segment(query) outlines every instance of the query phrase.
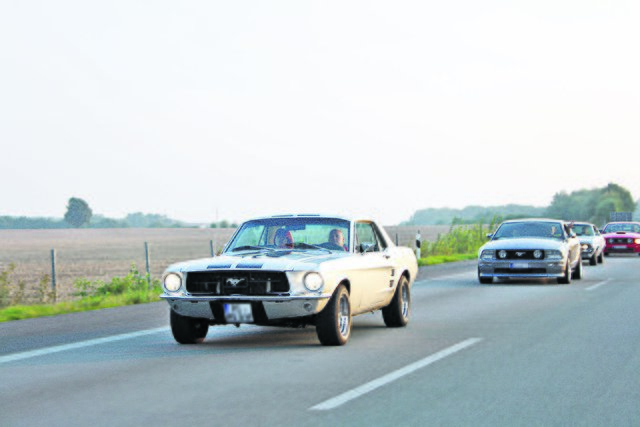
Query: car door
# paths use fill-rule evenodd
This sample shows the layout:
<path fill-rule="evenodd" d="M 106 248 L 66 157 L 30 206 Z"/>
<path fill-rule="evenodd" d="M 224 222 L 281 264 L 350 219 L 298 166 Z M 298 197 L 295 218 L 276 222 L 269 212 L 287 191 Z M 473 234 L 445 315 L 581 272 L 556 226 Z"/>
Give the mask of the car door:
<path fill-rule="evenodd" d="M 362 288 L 361 305 L 364 309 L 364 311 L 378 307 L 384 302 L 388 300 L 389 293 L 393 291 L 392 274 L 393 267 L 392 258 L 387 249 L 387 244 L 384 239 L 376 229 L 375 225 L 371 222 L 356 222 L 355 250 L 360 258 L 359 284 Z"/>

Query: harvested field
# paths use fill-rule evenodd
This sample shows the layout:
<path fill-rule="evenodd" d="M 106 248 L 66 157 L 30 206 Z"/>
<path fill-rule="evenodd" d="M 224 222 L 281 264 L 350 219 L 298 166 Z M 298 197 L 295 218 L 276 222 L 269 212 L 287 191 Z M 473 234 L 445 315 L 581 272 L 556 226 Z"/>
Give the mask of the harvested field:
<path fill-rule="evenodd" d="M 214 241 L 218 252 L 230 237 L 235 229 L 198 229 L 178 228 L 174 229 L 68 229 L 46 230 L 0 230 L 0 271 L 5 270 L 11 262 L 17 266 L 10 280 L 15 285 L 21 280 L 25 282 L 25 300 L 30 301 L 35 297 L 37 285 L 43 276 L 51 274 L 51 250 L 56 249 L 57 299 L 62 300 L 72 299 L 74 290 L 73 284 L 78 278 L 109 280 L 113 277 L 127 275 L 133 262 L 141 272 L 145 272 L 145 254 L 144 243 L 148 242 L 150 250 L 151 276 L 158 279 L 166 267 L 175 262 L 210 256 L 210 241 Z M 385 227 L 393 240 L 397 237 L 400 245 L 413 247 L 416 233 L 419 228 L 423 240 L 436 240 L 438 233 L 447 233 L 449 226 L 393 227 Z"/>

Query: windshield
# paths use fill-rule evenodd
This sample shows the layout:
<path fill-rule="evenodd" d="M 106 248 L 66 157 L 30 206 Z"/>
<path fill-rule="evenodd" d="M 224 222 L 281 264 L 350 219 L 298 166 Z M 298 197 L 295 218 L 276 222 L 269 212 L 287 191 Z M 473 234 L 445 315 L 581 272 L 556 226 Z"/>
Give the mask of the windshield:
<path fill-rule="evenodd" d="M 236 252 L 246 250 L 319 250 L 344 252 L 349 249 L 350 233 L 349 221 L 335 218 L 303 217 L 305 218 L 272 218 L 248 221 L 244 223 L 228 246 L 225 252 Z"/>
<path fill-rule="evenodd" d="M 564 235 L 562 229 L 562 224 L 558 222 L 531 222 L 503 223 L 496 232 L 493 239 L 496 240 L 500 239 L 519 238 L 546 238 L 563 239 Z"/>
<path fill-rule="evenodd" d="M 596 234 L 595 233 L 592 226 L 587 224 L 575 224 L 572 228 L 574 232 L 575 232 L 577 236 L 593 236 Z"/>
<path fill-rule="evenodd" d="M 634 223 L 611 223 L 606 225 L 604 232 L 608 233 L 621 232 L 627 232 L 640 233 L 640 224 Z"/>

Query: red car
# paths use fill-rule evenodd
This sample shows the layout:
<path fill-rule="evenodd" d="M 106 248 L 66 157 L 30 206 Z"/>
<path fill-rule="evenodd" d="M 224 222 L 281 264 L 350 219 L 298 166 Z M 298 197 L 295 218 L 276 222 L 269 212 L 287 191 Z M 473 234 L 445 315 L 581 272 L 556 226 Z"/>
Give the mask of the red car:
<path fill-rule="evenodd" d="M 612 222 L 607 224 L 601 232 L 606 242 L 604 253 L 605 257 L 612 253 L 631 254 L 636 254 L 640 255 L 640 222 Z"/>

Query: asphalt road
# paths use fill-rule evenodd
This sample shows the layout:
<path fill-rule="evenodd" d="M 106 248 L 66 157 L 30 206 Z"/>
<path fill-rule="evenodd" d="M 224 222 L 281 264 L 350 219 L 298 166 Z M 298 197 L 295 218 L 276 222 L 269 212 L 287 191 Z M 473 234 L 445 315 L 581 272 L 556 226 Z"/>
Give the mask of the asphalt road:
<path fill-rule="evenodd" d="M 585 266 L 585 279 L 560 286 L 553 281 L 525 281 L 478 285 L 474 261 L 422 269 L 412 292 L 412 318 L 408 328 L 386 329 L 379 313 L 356 317 L 350 342 L 344 347 L 320 347 L 314 329 L 286 329 L 246 326 L 212 327 L 204 344 L 184 347 L 175 343 L 168 328 L 168 309 L 165 302 L 0 324 L 0 426 L 123 426 L 136 425 L 313 426 L 336 425 L 360 426 L 491 425 L 563 425 L 624 426 L 640 424 L 640 257 L 609 257 L 602 266 Z"/>

